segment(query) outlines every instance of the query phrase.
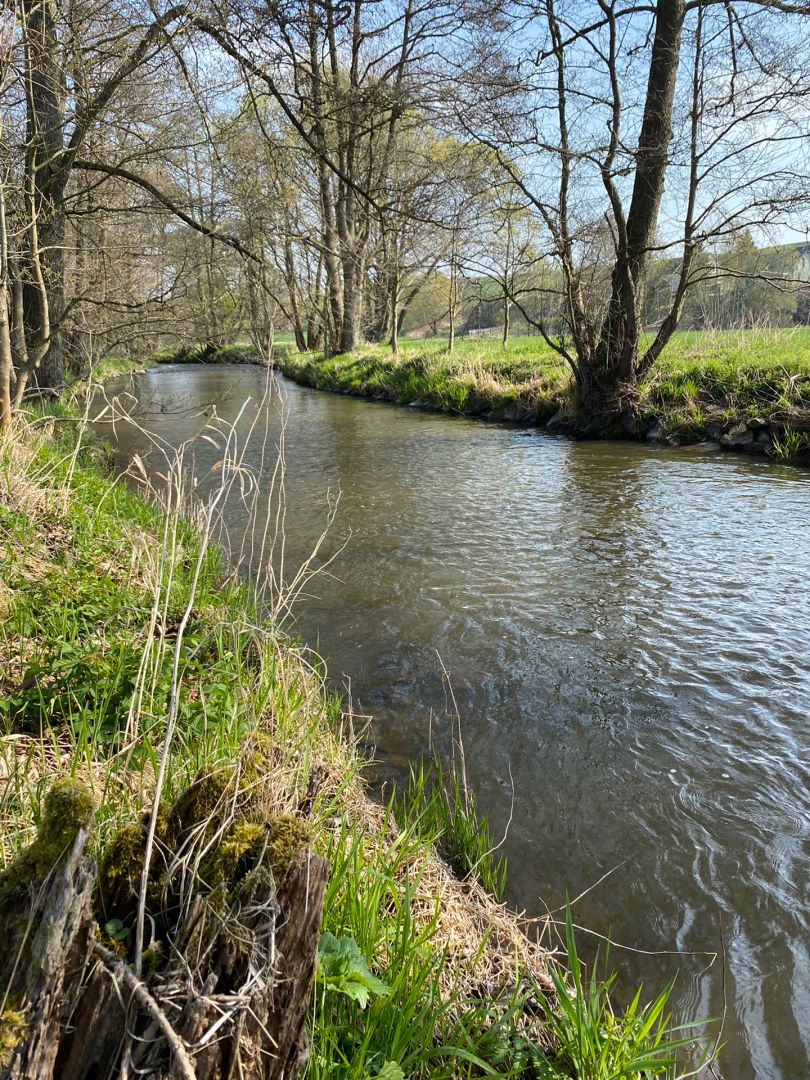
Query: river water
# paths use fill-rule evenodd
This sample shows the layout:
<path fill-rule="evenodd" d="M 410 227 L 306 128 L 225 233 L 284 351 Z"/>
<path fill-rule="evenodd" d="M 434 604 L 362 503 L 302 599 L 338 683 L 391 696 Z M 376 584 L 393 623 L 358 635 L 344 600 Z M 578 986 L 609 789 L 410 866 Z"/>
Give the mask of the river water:
<path fill-rule="evenodd" d="M 672 450 L 627 443 L 586 443 L 315 392 L 272 376 L 268 403 L 265 372 L 245 367 L 170 367 L 136 376 L 131 384 L 143 430 L 116 425 L 119 462 L 138 452 L 156 474 L 164 466 L 150 439 L 178 445 L 223 418 L 232 421 L 248 398 L 239 431 L 259 421 L 244 461 L 258 469 L 265 441 L 265 484 L 283 424 L 286 462 L 287 569 L 311 552 L 324 525 L 328 497 L 340 492 L 337 517 L 315 564 L 336 560 L 303 591 L 294 628 L 323 654 L 334 682 L 349 682 L 356 711 L 371 715 L 379 774 L 397 776 L 431 744 L 448 753 L 454 724 L 450 685 L 460 720 L 468 778 L 508 858 L 510 901 L 537 916 L 590 889 L 575 905 L 575 921 L 614 940 L 612 960 L 627 991 L 642 979 L 650 997 L 676 974 L 675 1004 L 681 1019 L 725 1015 L 718 1073 L 728 1080 L 806 1080 L 810 1075 L 810 669 L 810 474 L 704 448 Z M 248 525 L 243 501 L 232 498 L 228 511 L 229 540 L 235 551 Z M 201 486 L 221 452 L 200 438 L 192 451 Z"/>

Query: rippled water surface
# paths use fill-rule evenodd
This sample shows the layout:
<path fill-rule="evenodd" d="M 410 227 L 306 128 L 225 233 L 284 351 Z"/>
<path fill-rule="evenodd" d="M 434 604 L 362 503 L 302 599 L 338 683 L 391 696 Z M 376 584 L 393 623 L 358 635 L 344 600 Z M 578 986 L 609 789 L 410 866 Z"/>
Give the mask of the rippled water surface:
<path fill-rule="evenodd" d="M 266 409 L 273 449 L 285 412 L 288 564 L 310 551 L 324 524 L 327 493 L 341 493 L 337 519 L 321 556 L 325 559 L 346 543 L 327 575 L 314 579 L 299 607 L 298 631 L 325 655 L 333 680 L 350 679 L 356 709 L 374 715 L 374 739 L 384 772 L 396 775 L 429 746 L 451 742 L 444 664 L 460 711 L 468 774 L 498 837 L 508 824 L 509 899 L 535 914 L 558 906 L 620 867 L 575 905 L 578 921 L 634 951 L 613 951 L 625 986 L 643 979 L 651 993 L 677 972 L 677 1009 L 684 1019 L 726 1013 L 720 1071 L 727 1080 L 806 1080 L 810 1075 L 810 982 L 808 888 L 810 877 L 810 590 L 810 475 L 799 471 L 702 449 L 670 450 L 616 443 L 576 442 L 314 392 L 274 379 L 272 402 L 260 406 L 267 376 L 254 368 L 182 368 L 146 373 L 133 382 L 145 427 L 174 445 L 200 432 L 214 413 L 231 420 L 250 396 L 239 428 L 260 417 L 247 460 L 259 464 Z M 119 458 L 149 450 L 145 435 L 118 426 Z M 228 517 L 232 545 L 245 529 L 245 511 L 234 499 Z M 201 477 L 220 453 L 201 440 L 193 449 Z"/>

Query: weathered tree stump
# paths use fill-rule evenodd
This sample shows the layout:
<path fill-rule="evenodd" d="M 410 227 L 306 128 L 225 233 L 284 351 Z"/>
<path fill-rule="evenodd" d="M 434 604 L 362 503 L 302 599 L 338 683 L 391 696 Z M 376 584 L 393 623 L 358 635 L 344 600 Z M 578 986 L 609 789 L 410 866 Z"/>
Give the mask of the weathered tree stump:
<path fill-rule="evenodd" d="M 140 981 L 124 957 L 97 939 L 97 913 L 92 909 L 97 867 L 85 854 L 87 830 L 80 827 L 67 859 L 61 858 L 34 891 L 37 903 L 12 922 L 22 963 L 0 956 L 16 1025 L 13 1053 L 0 1060 L 0 1080 L 111 1080 L 122 1075 L 189 1080 L 295 1080 L 308 1057 L 306 1022 L 314 974 L 328 863 L 305 849 L 293 853 L 277 884 L 270 863 L 259 860 L 235 885 L 212 890 L 202 880 L 191 901 L 183 906 L 151 973 Z M 20 865 L 41 867 L 45 829 L 34 845 L 19 858 Z"/>
<path fill-rule="evenodd" d="M 54 872 L 41 891 L 29 916 L 33 937 L 22 949 L 16 975 L 11 979 L 10 996 L 18 999 L 25 1020 L 24 1039 L 13 1052 L 10 1063 L 2 1075 L 10 1080 L 30 1080 L 55 1076 L 54 1067 L 62 1034 L 79 991 L 90 951 L 92 931 L 92 898 L 94 883 L 94 866 L 84 853 L 88 834 L 83 828 L 78 834 L 66 862 Z"/>
<path fill-rule="evenodd" d="M 215 983 L 210 975 L 206 992 L 189 1001 L 178 1027 L 194 1058 L 198 1080 L 228 1080 L 237 1076 L 246 1080 L 293 1080 L 307 1062 L 309 1050 L 305 1027 L 315 969 L 318 939 L 328 868 L 326 861 L 307 852 L 296 859 L 287 871 L 276 895 L 274 925 L 272 929 L 275 977 L 272 982 L 256 984 L 225 1036 L 207 1037 L 227 1001 L 240 982 L 245 986 L 244 959 L 234 953 L 229 942 L 221 942 L 217 959 L 220 974 Z"/>
<path fill-rule="evenodd" d="M 281 960 L 279 976 L 274 990 L 272 1004 L 265 1026 L 278 1048 L 263 1076 L 265 1080 L 279 1080 L 296 1077 L 308 1060 L 309 1050 L 305 1029 L 310 989 L 314 979 L 319 932 L 328 868 L 324 859 L 304 858 L 293 864 L 283 881 L 278 896 L 281 918 L 276 945 Z"/>

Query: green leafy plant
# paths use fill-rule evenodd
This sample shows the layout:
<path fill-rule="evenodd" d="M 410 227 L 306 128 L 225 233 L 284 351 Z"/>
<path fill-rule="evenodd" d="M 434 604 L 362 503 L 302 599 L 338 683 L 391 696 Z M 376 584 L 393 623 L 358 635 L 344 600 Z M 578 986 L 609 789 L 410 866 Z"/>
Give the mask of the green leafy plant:
<path fill-rule="evenodd" d="M 395 1062 L 389 1061 L 384 1063 L 382 1067 L 374 1074 L 377 1080 L 405 1080 L 405 1074 L 400 1066 Z"/>
<path fill-rule="evenodd" d="M 338 938 L 326 931 L 321 937 L 318 949 L 317 979 L 324 990 L 343 994 L 355 1001 L 364 1009 L 368 1004 L 370 996 L 387 996 L 390 992 L 390 987 L 371 973 L 368 965 L 354 938 L 347 936 Z"/>
<path fill-rule="evenodd" d="M 560 1047 L 558 1060 L 576 1080 L 621 1080 L 632 1077 L 654 1080 L 675 1080 L 679 1065 L 679 1053 L 695 1043 L 696 1030 L 706 1026 L 704 1022 L 673 1027 L 667 1009 L 673 986 L 672 982 L 649 1004 L 641 1005 L 641 986 L 624 1013 L 615 1014 L 611 1001 L 616 975 L 607 973 L 609 953 L 597 954 L 590 976 L 586 978 L 576 945 L 570 908 L 566 909 L 565 927 L 566 957 L 565 970 L 553 965 L 550 970 L 557 998 L 552 1004 L 540 995 L 547 1023 Z"/>
<path fill-rule="evenodd" d="M 126 927 L 120 919 L 115 918 L 107 921 L 104 925 L 104 931 L 111 939 L 117 942 L 122 942 L 126 940 L 130 933 L 130 928 Z"/>

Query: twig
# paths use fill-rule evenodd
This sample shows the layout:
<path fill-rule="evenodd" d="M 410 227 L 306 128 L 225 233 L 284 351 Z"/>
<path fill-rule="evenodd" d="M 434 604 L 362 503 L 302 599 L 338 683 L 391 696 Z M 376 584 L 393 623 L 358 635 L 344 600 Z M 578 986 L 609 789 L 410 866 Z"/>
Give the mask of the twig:
<path fill-rule="evenodd" d="M 114 978 L 124 984 L 131 992 L 133 997 L 158 1025 L 167 1040 L 183 1080 L 196 1080 L 196 1072 L 184 1044 L 159 1006 L 146 987 L 117 955 L 95 941 L 92 948 L 94 954 L 102 961 Z"/>

